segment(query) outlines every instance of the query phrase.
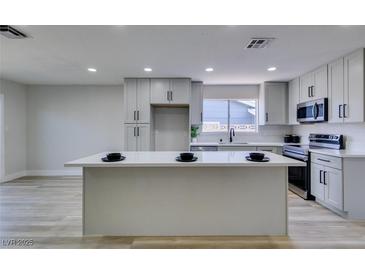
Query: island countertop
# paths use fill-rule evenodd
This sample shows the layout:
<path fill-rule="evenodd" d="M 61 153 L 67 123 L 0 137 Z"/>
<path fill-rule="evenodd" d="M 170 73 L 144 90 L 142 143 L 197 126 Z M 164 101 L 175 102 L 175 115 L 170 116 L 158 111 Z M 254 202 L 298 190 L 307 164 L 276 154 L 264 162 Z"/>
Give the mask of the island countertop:
<path fill-rule="evenodd" d="M 256 162 L 248 161 L 245 157 L 249 155 L 250 151 L 228 151 L 206 152 L 195 152 L 194 155 L 198 157 L 198 160 L 194 162 L 179 162 L 174 159 L 182 152 L 176 151 L 145 151 L 141 152 L 122 152 L 126 159 L 119 162 L 104 162 L 100 159 L 105 156 L 107 152 L 97 154 L 76 160 L 65 163 L 65 167 L 247 167 L 265 167 L 288 166 L 306 166 L 304 162 L 299 161 L 276 154 L 269 152 L 265 152 L 265 155 L 270 158 L 270 162 Z"/>

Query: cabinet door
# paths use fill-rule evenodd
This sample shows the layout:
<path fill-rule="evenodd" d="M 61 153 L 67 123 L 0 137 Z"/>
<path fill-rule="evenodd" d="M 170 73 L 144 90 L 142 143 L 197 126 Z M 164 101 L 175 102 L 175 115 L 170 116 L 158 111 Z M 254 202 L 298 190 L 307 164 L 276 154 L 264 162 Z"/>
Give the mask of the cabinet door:
<path fill-rule="evenodd" d="M 193 82 L 191 86 L 191 99 L 190 106 L 191 124 L 194 125 L 201 125 L 202 123 L 203 100 L 203 83 L 201 82 Z"/>
<path fill-rule="evenodd" d="M 124 104 L 125 122 L 128 123 L 135 123 L 136 121 L 137 101 L 137 80 L 135 79 L 125 79 L 124 84 Z"/>
<path fill-rule="evenodd" d="M 329 105 L 328 114 L 328 122 L 339 123 L 343 122 L 343 108 L 344 86 L 344 60 L 345 59 L 341 58 L 333 62 L 328 65 L 328 86 L 329 90 L 328 99 L 329 100 L 328 107 Z"/>
<path fill-rule="evenodd" d="M 300 83 L 299 78 L 296 78 L 289 82 L 288 101 L 288 120 L 290 125 L 292 125 L 299 124 L 297 120 L 297 104 L 299 103 L 300 97 L 299 99 L 300 89 Z"/>
<path fill-rule="evenodd" d="M 328 97 L 328 76 L 327 65 L 325 65 L 313 71 L 313 86 L 312 95 L 311 99 L 314 100 L 316 99 Z"/>
<path fill-rule="evenodd" d="M 324 178 L 323 178 L 325 186 L 325 202 L 334 207 L 340 210 L 343 210 L 343 188 L 342 171 L 340 170 L 335 169 L 327 167 L 325 169 Z"/>
<path fill-rule="evenodd" d="M 344 108 L 345 108 L 344 122 L 364 122 L 364 50 L 362 49 L 344 58 L 345 68 Z"/>
<path fill-rule="evenodd" d="M 140 123 L 150 123 L 150 114 L 151 110 L 150 105 L 150 80 L 148 79 L 138 79 L 137 82 L 137 116 L 137 122 Z"/>
<path fill-rule="evenodd" d="M 137 127 L 137 150 L 140 151 L 149 151 L 150 149 L 150 125 L 146 124 L 138 124 Z"/>
<path fill-rule="evenodd" d="M 170 90 L 170 80 L 168 79 L 151 79 L 151 104 L 169 104 L 168 93 Z"/>
<path fill-rule="evenodd" d="M 311 163 L 311 194 L 316 197 L 316 198 L 321 200 L 324 201 L 325 197 L 324 184 L 322 183 L 323 181 L 323 174 L 324 168 L 322 165 L 314 164 L 316 163 Z"/>
<path fill-rule="evenodd" d="M 274 125 L 287 124 L 287 83 L 266 83 L 265 86 L 265 100 L 266 122 L 267 125 Z"/>
<path fill-rule="evenodd" d="M 171 79 L 171 97 L 170 99 L 172 104 L 189 104 L 190 102 L 190 97 L 191 83 L 190 79 Z"/>
<path fill-rule="evenodd" d="M 309 88 L 313 85 L 313 75 L 312 73 L 308 73 L 300 77 L 300 102 L 304 102 L 309 101 L 312 99 L 310 96 Z"/>
<path fill-rule="evenodd" d="M 134 124 L 125 124 L 124 129 L 124 134 L 125 138 L 124 143 L 124 150 L 129 151 L 137 151 L 137 140 L 136 125 Z"/>

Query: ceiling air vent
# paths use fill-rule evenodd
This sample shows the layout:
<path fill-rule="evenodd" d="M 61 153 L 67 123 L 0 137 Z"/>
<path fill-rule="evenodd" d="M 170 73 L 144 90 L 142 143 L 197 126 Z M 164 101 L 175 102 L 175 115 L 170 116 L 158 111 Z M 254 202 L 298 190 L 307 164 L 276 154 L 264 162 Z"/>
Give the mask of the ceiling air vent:
<path fill-rule="evenodd" d="M 252 38 L 246 46 L 245 49 L 258 49 L 267 48 L 269 45 L 275 38 Z"/>
<path fill-rule="evenodd" d="M 8 25 L 0 25 L 0 34 L 10 39 L 22 39 L 27 38 L 27 35 L 12 27 Z"/>

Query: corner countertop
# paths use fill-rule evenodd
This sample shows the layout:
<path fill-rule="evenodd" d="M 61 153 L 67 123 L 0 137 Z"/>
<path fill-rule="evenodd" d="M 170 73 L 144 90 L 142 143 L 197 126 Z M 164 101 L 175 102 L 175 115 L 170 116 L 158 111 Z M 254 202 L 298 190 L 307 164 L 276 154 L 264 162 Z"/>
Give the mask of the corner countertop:
<path fill-rule="evenodd" d="M 291 144 L 295 145 L 299 145 L 302 143 L 292 143 L 272 142 L 250 142 L 244 143 L 246 142 L 238 143 L 228 143 L 210 142 L 193 142 L 195 143 L 190 143 L 190 146 L 212 146 L 227 147 L 231 146 L 238 147 L 242 146 L 243 147 L 260 146 L 264 146 L 281 147 L 285 145 L 291 145 Z"/>
<path fill-rule="evenodd" d="M 342 150 L 329 149 L 325 149 L 321 148 L 322 149 L 310 149 L 309 151 L 312 153 L 316 153 L 320 154 L 325 155 L 336 157 L 345 158 L 365 158 L 365 150 L 346 149 Z"/>
<path fill-rule="evenodd" d="M 126 160 L 119 162 L 104 162 L 100 159 L 105 156 L 107 152 L 97 154 L 69 162 L 65 163 L 65 167 L 274 167 L 297 166 L 306 166 L 304 162 L 299 161 L 269 152 L 265 153 L 271 160 L 268 162 L 254 162 L 246 160 L 245 156 L 249 155 L 249 152 L 236 151 L 202 152 L 193 153 L 199 158 L 196 162 L 178 162 L 174 159 L 182 152 L 174 151 L 145 151 L 143 152 L 123 152 L 122 155 L 126 156 Z"/>

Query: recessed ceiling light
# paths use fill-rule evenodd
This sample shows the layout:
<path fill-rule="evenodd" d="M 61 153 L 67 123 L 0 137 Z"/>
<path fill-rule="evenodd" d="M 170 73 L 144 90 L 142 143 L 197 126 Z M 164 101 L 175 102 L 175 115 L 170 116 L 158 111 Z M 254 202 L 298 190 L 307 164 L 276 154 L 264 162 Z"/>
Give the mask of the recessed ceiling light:
<path fill-rule="evenodd" d="M 143 69 L 145 70 L 143 71 L 147 72 L 151 72 L 152 70 L 152 69 L 148 67 Z"/>
<path fill-rule="evenodd" d="M 214 71 L 214 69 L 210 67 L 205 69 L 206 72 L 210 72 Z"/>
<path fill-rule="evenodd" d="M 88 68 L 88 71 L 92 72 L 96 72 L 97 70 L 94 68 Z"/>
<path fill-rule="evenodd" d="M 278 68 L 274 67 L 270 67 L 266 70 L 270 71 L 274 71 Z"/>

